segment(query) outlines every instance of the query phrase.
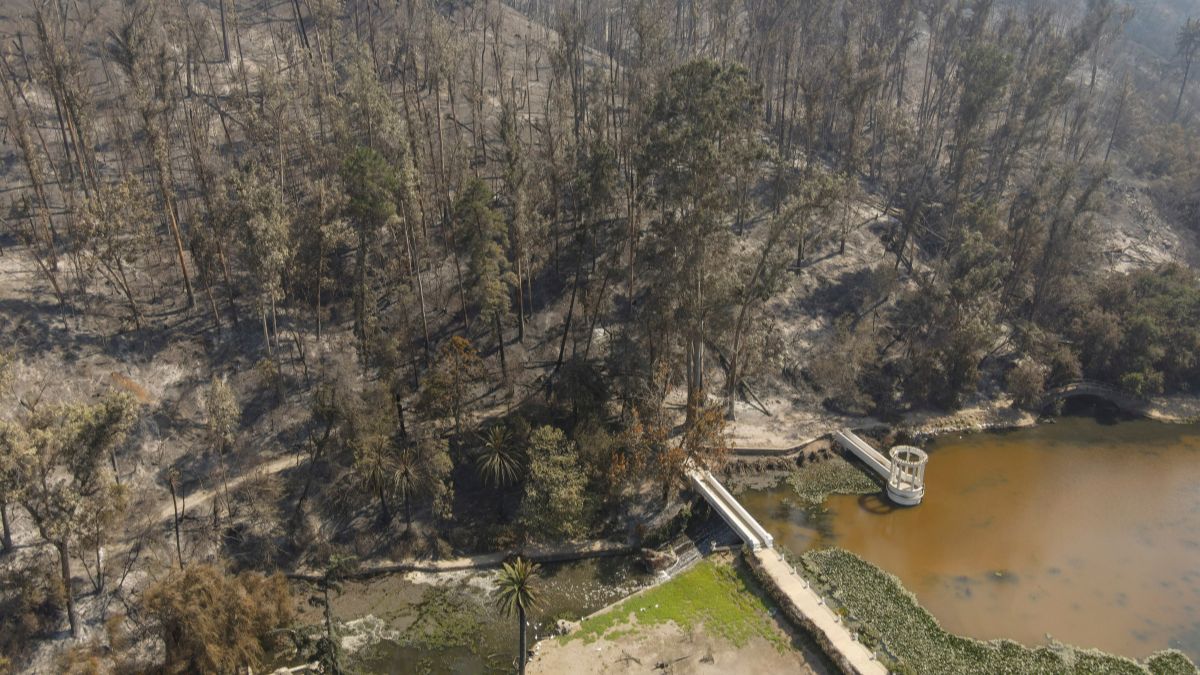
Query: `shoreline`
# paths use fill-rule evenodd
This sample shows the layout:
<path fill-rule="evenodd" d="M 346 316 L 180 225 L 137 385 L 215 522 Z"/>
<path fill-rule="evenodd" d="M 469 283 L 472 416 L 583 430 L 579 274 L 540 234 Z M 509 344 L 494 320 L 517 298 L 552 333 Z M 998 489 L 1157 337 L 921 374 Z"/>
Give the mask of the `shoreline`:
<path fill-rule="evenodd" d="M 1007 399 L 998 399 L 988 404 L 968 408 L 949 415 L 922 415 L 910 416 L 897 425 L 874 424 L 866 428 L 920 437 L 929 437 L 949 434 L 1022 429 L 1053 422 L 1060 415 L 1040 416 L 1013 407 Z M 1129 667 L 1135 672 L 1160 672 L 1157 667 L 1169 664 L 1175 666 L 1180 658 L 1190 668 L 1195 668 L 1178 650 L 1164 649 L 1141 661 L 1119 654 L 1075 647 L 1054 642 L 1049 645 L 1028 645 L 1010 640 L 978 640 L 945 632 L 933 617 L 887 570 L 863 561 L 874 573 L 895 583 L 898 590 L 895 595 L 911 599 L 921 616 L 926 616 L 939 629 L 934 638 L 958 641 L 985 655 L 1009 645 L 1031 655 L 1068 654 L 1081 660 L 1090 660 Z M 820 447 L 827 447 L 827 434 L 806 441 L 794 447 L 779 450 L 751 449 L 748 453 L 736 448 L 730 452 L 740 474 L 725 476 L 733 484 L 766 481 L 774 483 L 797 469 L 791 463 L 801 455 L 807 460 L 819 460 Z M 1110 401 L 1122 412 L 1134 417 L 1164 424 L 1194 424 L 1200 420 L 1190 415 L 1169 414 L 1160 407 L 1141 406 L 1136 409 Z M 898 651 L 885 647 L 891 643 L 887 636 L 904 634 L 901 626 L 883 624 L 873 637 L 890 658 Z M 1200 409 L 1200 397 L 1184 396 L 1173 398 L 1174 403 Z M 820 595 L 828 601 L 835 597 L 837 586 L 825 586 Z M 787 619 L 795 629 L 814 634 L 790 614 Z M 747 468 L 758 466 L 760 470 L 747 476 Z M 600 610 L 596 614 L 603 614 L 619 604 Z M 795 559 L 804 560 L 807 554 L 796 554 Z M 836 661 L 836 656 L 825 650 L 827 656 Z M 794 555 L 783 548 L 783 554 Z"/>
<path fill-rule="evenodd" d="M 845 425 L 833 425 L 820 434 L 808 436 L 796 442 L 735 447 L 729 447 L 732 458 L 751 460 L 758 458 L 790 459 L 794 457 L 812 445 L 825 439 L 839 426 L 864 431 L 890 431 L 916 437 L 955 433 L 969 433 L 981 431 L 999 431 L 1033 427 L 1057 415 L 1045 415 L 1013 406 L 1012 398 L 1002 394 L 949 413 L 927 410 L 905 412 L 898 422 L 890 423 L 872 418 L 847 418 Z M 1089 396 L 1107 401 L 1123 413 L 1165 424 L 1200 424 L 1200 394 L 1176 394 L 1139 400 L 1124 394 L 1121 400 L 1102 394 L 1076 394 L 1065 398 Z"/>
<path fill-rule="evenodd" d="M 495 552 L 436 561 L 415 559 L 402 561 L 388 560 L 367 561 L 364 569 L 356 570 L 350 578 L 366 579 L 410 572 L 421 572 L 437 577 L 466 570 L 477 571 L 497 566 L 504 560 L 519 553 L 539 562 L 551 562 L 636 554 L 639 547 L 608 540 L 598 540 L 587 543 L 555 547 L 529 547 L 522 551 Z M 879 422 L 855 428 L 907 434 L 911 436 L 927 436 L 1027 428 L 1046 422 L 1047 418 L 1014 408 L 1008 399 L 1000 398 L 949 414 L 911 413 L 895 426 Z M 755 474 L 724 476 L 723 480 L 736 484 L 747 479 L 778 481 L 796 469 L 790 464 L 802 454 L 815 460 L 823 447 L 828 447 L 828 432 L 789 448 L 775 449 L 731 449 L 731 459 L 744 465 L 763 467 Z M 659 588 L 708 558 L 700 558 L 669 577 L 656 575 L 643 587 L 569 623 L 575 629 L 581 623 L 611 611 L 622 604 Z M 1174 417 L 1160 418 L 1140 410 L 1140 416 L 1160 423 L 1177 424 L 1195 423 L 1195 419 Z M 290 580 L 313 582 L 321 576 L 308 569 L 299 569 L 287 575 Z M 546 637 L 530 646 L 536 650 L 542 643 L 554 641 L 555 637 Z M 789 620 L 791 627 L 813 638 L 803 627 Z M 1186 397 L 1191 404 L 1200 407 L 1200 397 Z M 877 567 L 883 575 L 888 572 Z"/>
<path fill-rule="evenodd" d="M 943 628 L 938 620 L 896 576 L 851 552 L 833 547 L 809 551 L 796 557 L 795 571 L 807 579 L 826 601 L 831 601 L 868 642 L 874 643 L 894 665 L 920 672 L 952 674 L 1002 672 L 1029 672 L 1050 665 L 1052 672 L 1128 672 L 1160 674 L 1197 672 L 1196 667 L 1184 653 L 1172 648 L 1161 649 L 1140 660 L 1106 651 L 1069 645 L 1050 638 L 1048 644 L 1030 645 L 1010 639 L 981 640 L 952 633 Z M 894 642 L 896 634 L 918 642 L 916 646 Z"/>

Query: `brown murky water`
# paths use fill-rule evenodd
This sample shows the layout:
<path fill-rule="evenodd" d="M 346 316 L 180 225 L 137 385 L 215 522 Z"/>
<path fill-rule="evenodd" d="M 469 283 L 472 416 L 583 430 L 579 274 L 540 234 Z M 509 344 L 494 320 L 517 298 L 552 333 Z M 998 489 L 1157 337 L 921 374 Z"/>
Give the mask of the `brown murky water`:
<path fill-rule="evenodd" d="M 1103 422 L 1091 417 L 1066 417 L 1051 425 L 1004 433 L 985 433 L 940 439 L 931 446 L 923 505 L 896 510 L 880 497 L 832 497 L 823 507 L 803 508 L 790 498 L 788 486 L 738 496 L 780 543 L 794 552 L 834 545 L 849 549 L 899 577 L 949 631 L 984 639 L 1007 637 L 1029 644 L 1045 642 L 1048 634 L 1060 641 L 1140 658 L 1165 647 L 1177 647 L 1200 663 L 1200 426 L 1172 426 L 1143 421 Z"/>

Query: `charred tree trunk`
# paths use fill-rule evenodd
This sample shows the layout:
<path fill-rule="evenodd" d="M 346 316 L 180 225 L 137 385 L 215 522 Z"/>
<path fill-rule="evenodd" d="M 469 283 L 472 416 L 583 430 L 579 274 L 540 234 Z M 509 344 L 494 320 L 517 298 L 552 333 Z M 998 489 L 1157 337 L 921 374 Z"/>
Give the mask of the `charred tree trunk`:
<path fill-rule="evenodd" d="M 508 376 L 505 347 L 501 321 L 499 312 L 494 312 L 494 325 L 499 353 L 499 357 L 503 379 L 507 382 Z"/>
<path fill-rule="evenodd" d="M 2 552 L 7 553 L 11 552 L 14 548 L 12 536 L 12 531 L 8 513 L 8 504 L 0 501 L 0 522 L 3 528 L 2 539 Z"/>
<path fill-rule="evenodd" d="M 219 0 L 219 10 L 222 44 L 223 62 L 228 63 L 230 58 L 226 14 L 226 0 Z"/>
<path fill-rule="evenodd" d="M 60 566 L 71 636 L 75 638 L 79 636 L 77 611 L 72 588 L 72 575 L 68 541 L 64 538 L 54 543 L 59 556 Z"/>

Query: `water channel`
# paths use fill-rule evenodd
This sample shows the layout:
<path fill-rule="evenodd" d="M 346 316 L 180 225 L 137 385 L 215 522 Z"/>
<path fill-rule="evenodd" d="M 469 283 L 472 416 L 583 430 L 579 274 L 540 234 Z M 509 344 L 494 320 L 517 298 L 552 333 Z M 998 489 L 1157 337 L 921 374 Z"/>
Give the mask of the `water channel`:
<path fill-rule="evenodd" d="M 880 496 L 835 496 L 816 508 L 799 504 L 788 485 L 743 493 L 738 498 L 775 537 L 776 544 L 797 553 L 815 547 L 837 546 L 853 551 L 898 577 L 949 631 L 982 639 L 1011 638 L 1033 646 L 1053 639 L 1142 659 L 1158 649 L 1175 646 L 1200 663 L 1200 427 L 1071 415 L 1031 429 L 944 437 L 931 444 L 924 503 L 914 508 L 893 508 Z"/>

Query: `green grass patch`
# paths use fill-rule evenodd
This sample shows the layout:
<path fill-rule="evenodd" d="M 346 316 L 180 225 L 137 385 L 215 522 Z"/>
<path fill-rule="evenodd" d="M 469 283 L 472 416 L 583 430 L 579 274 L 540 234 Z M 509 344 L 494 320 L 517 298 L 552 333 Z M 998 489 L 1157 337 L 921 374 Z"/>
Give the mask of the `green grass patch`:
<path fill-rule="evenodd" d="M 834 494 L 872 494 L 880 491 L 880 484 L 853 464 L 839 456 L 834 456 L 829 459 L 817 462 L 810 462 L 793 472 L 788 481 L 802 501 L 812 504 L 819 504 L 828 496 Z"/>
<path fill-rule="evenodd" d="M 612 639 L 633 633 L 641 627 L 673 622 L 687 632 L 701 624 L 709 634 L 722 637 L 740 648 L 755 636 L 765 638 L 783 652 L 789 648 L 789 641 L 774 623 L 769 606 L 754 589 L 752 581 L 744 569 L 705 559 L 674 579 L 628 599 L 604 613 L 584 620 L 578 630 L 559 639 L 565 641 L 580 639 L 589 644 L 602 637 Z"/>
<path fill-rule="evenodd" d="M 839 549 L 808 551 L 802 556 L 805 572 L 840 609 L 841 613 L 866 636 L 883 645 L 892 660 L 894 672 L 955 675 L 1006 673 L 1053 674 L 1140 674 L 1169 675 L 1198 672 L 1182 653 L 1172 650 L 1156 653 L 1143 665 L 1127 658 L 1060 644 L 1030 648 L 1010 640 L 981 641 L 952 634 L 944 630 L 933 616 L 920 606 L 914 596 L 904 588 L 898 579 L 852 553 Z"/>

